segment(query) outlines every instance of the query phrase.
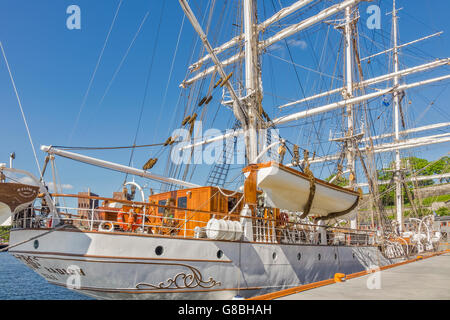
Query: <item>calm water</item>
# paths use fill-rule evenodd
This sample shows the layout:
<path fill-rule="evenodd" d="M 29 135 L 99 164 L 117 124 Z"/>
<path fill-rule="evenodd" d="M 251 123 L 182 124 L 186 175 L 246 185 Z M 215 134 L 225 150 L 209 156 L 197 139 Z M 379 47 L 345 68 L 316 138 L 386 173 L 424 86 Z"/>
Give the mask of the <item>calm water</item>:
<path fill-rule="evenodd" d="M 64 288 L 50 284 L 45 280 L 8 253 L 0 253 L 0 300 L 90 300 L 90 298 Z"/>

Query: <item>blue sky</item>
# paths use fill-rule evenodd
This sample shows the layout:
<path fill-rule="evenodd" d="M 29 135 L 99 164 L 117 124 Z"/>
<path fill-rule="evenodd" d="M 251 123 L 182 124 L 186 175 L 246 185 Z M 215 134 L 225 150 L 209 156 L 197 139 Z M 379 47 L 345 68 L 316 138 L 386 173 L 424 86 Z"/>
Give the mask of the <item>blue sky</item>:
<path fill-rule="evenodd" d="M 159 143 L 166 139 L 182 118 L 183 106 L 177 106 L 180 95 L 179 83 L 184 79 L 196 37 L 189 22 L 185 21 L 167 93 L 166 89 L 183 16 L 178 1 L 128 0 L 123 2 L 87 99 L 77 124 L 76 120 L 93 71 L 118 4 L 120 0 L 44 0 L 40 1 L 22 0 L 0 0 L 0 37 L 7 54 L 41 166 L 46 155 L 38 149 L 41 145 L 102 146 L 121 146 L 133 143 L 145 90 L 148 71 L 153 60 L 147 97 L 144 106 L 137 144 Z M 416 51 L 405 51 L 402 62 L 406 67 L 449 56 L 450 51 L 448 15 L 450 4 L 448 0 L 438 0 L 431 2 L 398 0 L 398 7 L 405 7 L 400 13 L 400 35 L 402 44 L 438 31 L 445 31 L 441 37 L 421 43 Z M 15 167 L 38 173 L 34 158 L 3 57 L 0 62 L 0 162 L 9 162 L 9 152 L 16 152 Z M 61 182 L 74 187 L 67 192 L 85 191 L 89 187 L 104 196 L 118 190 L 125 176 L 121 174 L 58 158 L 56 162 Z M 418 119 L 417 126 L 438 122 L 450 121 L 448 103 L 450 93 L 444 85 L 438 85 L 426 90 L 411 92 L 411 123 Z M 304 66 L 314 69 L 316 57 L 311 53 L 319 47 L 323 35 L 312 28 L 307 38 L 300 36 L 291 40 L 293 55 Z M 293 100 L 301 97 L 293 69 L 282 61 L 274 59 L 271 63 L 272 70 L 283 72 L 277 79 L 277 96 Z M 275 107 L 286 102 L 273 96 L 272 80 L 267 73 L 262 77 L 266 92 L 264 106 L 272 117 L 282 114 Z M 128 164 L 130 151 L 82 152 L 83 153 L 122 164 Z M 81 30 L 70 30 L 66 27 L 67 7 L 74 4 L 81 8 Z M 416 153 L 433 161 L 448 152 L 450 143 L 417 149 Z M 149 15 L 103 102 L 99 103 L 114 73 L 148 11 Z M 315 93 L 318 89 L 312 74 L 297 68 L 307 95 Z M 382 31 L 388 35 L 391 26 L 390 17 L 385 15 L 391 5 L 391 1 L 372 1 L 382 7 Z M 137 150 L 132 164 L 139 168 L 160 149 Z M 227 110 L 220 109 L 218 120 L 214 124 L 220 129 L 225 129 L 232 121 L 232 114 Z M 198 10 L 208 4 L 206 0 L 189 1 L 200 20 L 205 12 Z M 272 1 L 259 1 L 260 13 L 266 8 L 271 15 Z M 200 175 L 191 181 L 203 184 L 208 168 L 202 167 Z M 426 102 L 437 98 L 435 105 L 421 118 L 421 112 L 426 106 Z M 162 174 L 166 165 L 162 157 L 153 171 Z M 216 44 L 224 42 L 229 35 L 224 32 L 212 41 Z M 232 9 L 234 3 L 219 1 L 218 8 Z M 286 51 L 273 50 L 273 54 L 284 59 L 288 57 Z M 361 20 L 367 17 L 365 10 L 369 4 L 362 3 L 361 8 Z M 215 116 L 217 102 L 208 113 L 209 122 Z M 448 69 L 427 73 L 430 77 L 444 74 Z M 362 24 L 361 32 L 371 37 L 372 33 Z M 225 16 L 231 29 L 231 13 L 226 11 Z M 410 57 L 417 52 L 424 58 L 418 60 Z M 324 137 L 328 135 L 329 128 L 325 124 L 323 129 Z M 160 30 L 156 51 L 154 47 L 159 26 Z M 284 7 L 293 1 L 281 1 Z M 383 61 L 374 61 L 374 65 L 382 65 Z M 46 177 L 50 180 L 51 176 L 48 170 Z M 410 78 L 420 81 L 420 76 Z M 299 135 L 296 140 L 303 143 Z M 311 44 L 317 45 L 312 51 Z M 265 67 L 270 64 L 263 60 Z M 200 47 L 197 43 L 196 54 Z M 163 15 L 159 25 L 161 11 Z"/>

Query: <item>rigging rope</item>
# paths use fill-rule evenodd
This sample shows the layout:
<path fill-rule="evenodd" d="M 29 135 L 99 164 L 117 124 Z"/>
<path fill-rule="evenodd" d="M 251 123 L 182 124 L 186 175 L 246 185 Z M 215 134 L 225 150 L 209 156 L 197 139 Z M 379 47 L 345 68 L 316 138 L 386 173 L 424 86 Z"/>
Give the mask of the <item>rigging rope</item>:
<path fill-rule="evenodd" d="M 108 85 L 99 103 L 99 105 L 103 105 L 102 104 L 112 85 L 123 64 L 125 61 L 130 51 L 146 20 L 147 19 L 150 12 L 147 12 L 142 21 L 136 33 L 133 38 L 122 59 L 115 71 L 112 78 L 108 84 Z"/>
<path fill-rule="evenodd" d="M 41 171 L 39 163 L 34 145 L 32 139 L 31 135 L 26 118 L 24 113 L 19 95 L 12 75 L 8 61 L 6 57 L 6 55 L 1 41 L 0 43 L 0 47 L 7 67 L 9 74 L 15 93 L 21 113 L 24 121 L 28 136 L 33 152 L 37 167 L 38 167 L 38 172 L 42 172 Z"/>
<path fill-rule="evenodd" d="M 120 0 L 120 2 L 117 8 L 110 27 L 107 35 L 102 49 L 99 56 L 95 67 L 86 91 L 81 104 L 80 109 L 78 114 L 73 128 L 71 133 L 69 137 L 69 144 L 71 140 L 78 124 L 82 111 L 85 106 L 87 99 L 99 66 L 107 44 L 112 30 L 119 12 L 123 0 Z"/>
<path fill-rule="evenodd" d="M 150 64 L 147 76 L 145 89 L 140 111 L 138 122 L 133 142 L 133 145 L 137 144 L 136 143 L 140 127 L 144 108 L 148 92 L 150 79 L 151 77 L 154 60 L 157 47 L 158 47 L 158 41 L 160 33 L 160 29 L 162 21 L 163 14 L 165 6 L 165 2 L 164 0 L 161 9 L 159 22 L 156 34 L 155 43 L 153 50 Z M 132 148 L 128 165 L 130 166 L 133 159 L 135 148 Z M 125 179 L 124 183 L 125 183 L 128 176 L 128 172 L 125 177 Z"/>
<path fill-rule="evenodd" d="M 183 19 L 181 25 L 178 35 L 177 41 L 174 54 L 172 60 L 171 66 L 167 83 L 164 95 L 162 105 L 161 103 L 162 108 L 161 108 L 159 117 L 158 121 L 160 120 L 161 116 L 161 111 L 164 109 L 166 102 L 169 86 L 171 80 L 174 67 L 175 60 L 177 56 L 180 41 L 183 29 L 186 16 L 184 15 L 183 14 Z M 174 121 L 174 118 L 177 113 L 175 111 L 172 116 L 171 123 L 171 125 Z"/>

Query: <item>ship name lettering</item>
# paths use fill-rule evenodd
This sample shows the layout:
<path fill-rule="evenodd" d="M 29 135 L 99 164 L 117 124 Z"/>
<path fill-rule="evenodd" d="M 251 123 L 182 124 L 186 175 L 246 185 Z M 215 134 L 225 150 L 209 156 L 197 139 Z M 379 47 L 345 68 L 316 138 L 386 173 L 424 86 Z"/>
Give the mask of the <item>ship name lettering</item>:
<path fill-rule="evenodd" d="M 85 276 L 86 275 L 82 269 L 81 268 L 73 270 L 71 269 L 67 270 L 60 268 L 49 268 L 45 267 L 45 269 L 49 272 L 54 274 L 67 275 L 75 275 L 77 274 L 81 276 Z"/>
<path fill-rule="evenodd" d="M 38 258 L 33 256 L 18 255 L 14 255 L 16 258 L 20 260 L 24 263 L 29 267 L 34 270 L 36 270 L 40 268 L 41 266 L 38 262 Z"/>
<path fill-rule="evenodd" d="M 43 273 L 41 275 L 45 278 L 49 280 L 53 280 L 57 281 L 58 279 L 58 278 L 52 275 L 47 274 Z"/>

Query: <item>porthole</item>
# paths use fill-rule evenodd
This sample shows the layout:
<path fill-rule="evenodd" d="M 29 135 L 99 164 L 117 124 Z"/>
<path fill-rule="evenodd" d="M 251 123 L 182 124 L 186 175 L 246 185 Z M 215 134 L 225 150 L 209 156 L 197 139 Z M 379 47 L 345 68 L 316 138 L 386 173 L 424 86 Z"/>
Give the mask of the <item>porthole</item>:
<path fill-rule="evenodd" d="M 156 256 L 157 255 L 159 256 L 162 255 L 164 250 L 162 246 L 157 246 L 155 249 Z"/>
<path fill-rule="evenodd" d="M 354 260 L 355 258 L 355 253 L 352 253 L 353 257 Z"/>
<path fill-rule="evenodd" d="M 33 245 L 35 249 L 38 249 L 39 245 L 39 241 L 37 240 L 35 240 Z"/>
<path fill-rule="evenodd" d="M 298 253 L 297 256 L 297 258 L 300 262 L 301 259 L 301 255 L 302 257 L 301 253 Z"/>
<path fill-rule="evenodd" d="M 276 252 L 273 252 L 272 257 L 274 261 L 277 257 L 277 256 Z"/>
<path fill-rule="evenodd" d="M 220 259 L 223 257 L 223 251 L 222 250 L 218 250 L 217 253 L 217 258 Z"/>
<path fill-rule="evenodd" d="M 318 254 L 318 260 L 321 260 L 321 254 Z"/>
<path fill-rule="evenodd" d="M 337 260 L 337 254 L 335 252 L 334 258 L 335 256 L 335 260 Z"/>

